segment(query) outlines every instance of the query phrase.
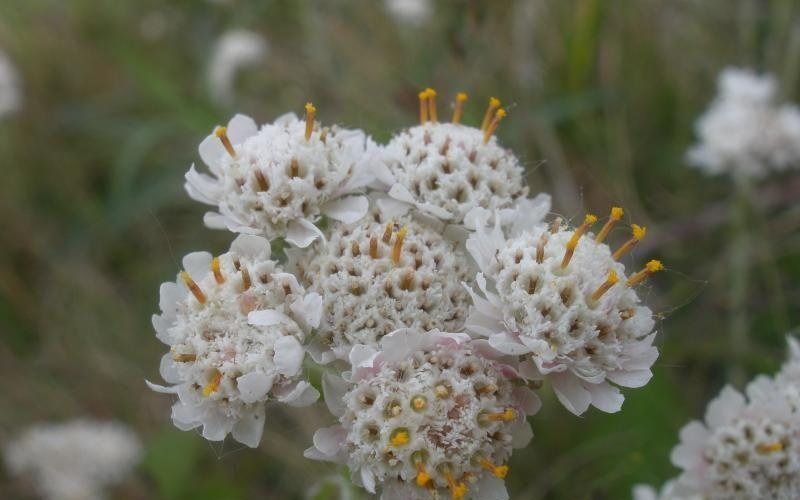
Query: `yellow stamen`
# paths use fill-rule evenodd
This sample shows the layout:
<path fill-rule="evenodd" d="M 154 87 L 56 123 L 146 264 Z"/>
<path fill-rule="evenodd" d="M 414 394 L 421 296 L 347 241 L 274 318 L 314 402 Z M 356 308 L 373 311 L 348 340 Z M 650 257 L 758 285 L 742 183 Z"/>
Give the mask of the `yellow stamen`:
<path fill-rule="evenodd" d="M 220 384 L 222 377 L 222 373 L 217 370 L 215 370 L 210 381 L 203 387 L 203 396 L 208 397 L 215 392 L 216 392 Z"/>
<path fill-rule="evenodd" d="M 423 463 L 420 462 L 416 464 L 417 475 L 416 478 L 416 484 L 421 487 L 425 487 L 429 484 L 431 480 L 431 476 L 427 472 Z"/>
<path fill-rule="evenodd" d="M 411 399 L 411 405 L 412 409 L 416 411 L 420 411 L 424 409 L 427 405 L 427 399 L 423 396 L 416 396 Z"/>
<path fill-rule="evenodd" d="M 196 354 L 174 353 L 172 353 L 172 359 L 177 362 L 192 362 L 196 361 Z"/>
<path fill-rule="evenodd" d="M 627 286 L 632 287 L 639 283 L 648 277 L 648 276 L 664 269 L 663 264 L 658 260 L 652 260 L 647 263 L 643 269 L 632 276 L 627 280 Z"/>
<path fill-rule="evenodd" d="M 468 489 L 465 483 L 456 481 L 453 477 L 449 470 L 445 475 L 448 483 L 451 494 L 452 500 L 459 500 L 463 498 L 466 494 Z"/>
<path fill-rule="evenodd" d="M 241 270 L 242 283 L 243 289 L 242 291 L 246 291 L 250 288 L 252 283 L 250 275 L 248 271 L 245 267 L 242 267 Z"/>
<path fill-rule="evenodd" d="M 426 88 L 427 97 L 428 111 L 429 117 L 432 122 L 438 122 L 438 114 L 435 99 L 437 94 L 435 90 L 431 88 Z"/>
<path fill-rule="evenodd" d="M 498 478 L 503 479 L 507 476 L 509 469 L 507 465 L 496 466 L 488 460 L 484 458 L 479 461 L 479 463 L 482 467 L 491 472 L 494 476 Z"/>
<path fill-rule="evenodd" d="M 219 139 L 228 153 L 232 158 L 235 158 L 236 153 L 231 143 L 227 134 L 227 128 L 223 126 L 217 126 L 214 131 L 215 136 Z"/>
<path fill-rule="evenodd" d="M 516 417 L 516 411 L 512 408 L 506 408 L 503 412 L 495 413 L 487 413 L 486 418 L 490 421 L 501 421 L 508 422 L 514 420 Z"/>
<path fill-rule="evenodd" d="M 357 241 L 352 241 L 351 246 L 351 252 L 353 257 L 356 257 L 360 255 L 360 249 L 359 245 Z"/>
<path fill-rule="evenodd" d="M 390 437 L 390 445 L 394 447 L 398 447 L 406 445 L 410 440 L 410 436 L 408 430 L 404 428 L 400 428 L 393 431 Z"/>
<path fill-rule="evenodd" d="M 374 236 L 373 235 L 370 239 L 369 254 L 371 258 L 376 259 L 379 257 L 378 239 Z"/>
<path fill-rule="evenodd" d="M 457 124 L 461 121 L 463 113 L 463 108 L 464 104 L 468 99 L 468 95 L 463 92 L 459 92 L 456 96 L 453 115 L 452 122 Z"/>
<path fill-rule="evenodd" d="M 420 123 L 425 124 L 428 120 L 428 93 L 426 89 L 418 93 L 420 108 Z"/>
<path fill-rule="evenodd" d="M 396 265 L 398 265 L 400 261 L 401 252 L 404 239 L 408 231 L 407 226 L 405 226 L 397 232 L 395 242 L 392 251 L 392 262 Z"/>
<path fill-rule="evenodd" d="M 570 261 L 581 237 L 589 228 L 592 225 L 597 221 L 597 217 L 592 214 L 587 214 L 582 225 L 577 228 L 568 242 L 567 241 L 565 254 L 562 260 L 561 268 L 566 268 Z"/>
<path fill-rule="evenodd" d="M 307 102 L 305 106 L 306 115 L 305 119 L 306 123 L 305 132 L 305 139 L 308 140 L 310 139 L 313 129 L 315 119 L 316 109 L 311 102 Z"/>
<path fill-rule="evenodd" d="M 761 454 L 765 454 L 777 452 L 784 450 L 784 445 L 780 442 L 774 442 L 776 443 L 762 444 L 757 445 L 757 452 Z"/>
<path fill-rule="evenodd" d="M 261 170 L 256 169 L 254 175 L 258 185 L 261 191 L 267 191 L 269 188 L 269 184 L 267 179 Z"/>
<path fill-rule="evenodd" d="M 214 257 L 212 260 L 212 266 L 211 264 L 213 274 L 217 283 L 221 284 L 225 282 L 225 279 L 221 271 L 219 257 Z"/>
<path fill-rule="evenodd" d="M 391 221 L 386 225 L 385 230 L 382 239 L 383 242 L 387 244 L 390 242 L 393 229 L 394 225 Z"/>
<path fill-rule="evenodd" d="M 646 236 L 646 227 L 642 227 L 635 224 L 631 224 L 632 232 L 632 237 L 622 245 L 619 249 L 615 251 L 612 257 L 614 260 L 618 260 L 638 244 Z"/>
<path fill-rule="evenodd" d="M 595 301 L 599 300 L 605 293 L 619 281 L 619 279 L 616 272 L 612 269 L 613 270 L 609 270 L 607 279 L 603 284 L 599 286 L 591 296 L 591 300 Z"/>
<path fill-rule="evenodd" d="M 490 123 L 486 128 L 484 132 L 483 142 L 484 144 L 488 143 L 490 139 L 495 132 L 501 120 L 507 116 L 506 110 L 502 109 L 498 109 L 495 114 L 494 117 Z"/>
<path fill-rule="evenodd" d="M 599 243 L 603 242 L 610 232 L 614 226 L 621 218 L 624 214 L 624 210 L 620 207 L 612 207 L 610 217 L 596 237 L 596 241 Z"/>
<path fill-rule="evenodd" d="M 500 100 L 494 97 L 490 97 L 488 107 L 485 113 L 481 126 L 481 130 L 486 130 L 490 123 L 497 109 L 500 108 L 501 104 Z"/>
<path fill-rule="evenodd" d="M 179 275 L 182 280 L 187 287 L 195 297 L 200 304 L 204 304 L 207 299 L 201 288 L 197 284 L 186 271 L 181 271 Z"/>

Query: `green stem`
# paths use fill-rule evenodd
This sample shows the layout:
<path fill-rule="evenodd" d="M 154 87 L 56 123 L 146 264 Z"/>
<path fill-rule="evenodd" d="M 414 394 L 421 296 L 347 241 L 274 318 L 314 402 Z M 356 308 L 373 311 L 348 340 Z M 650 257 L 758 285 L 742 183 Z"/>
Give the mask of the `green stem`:
<path fill-rule="evenodd" d="M 751 209 L 749 194 L 749 182 L 740 176 L 736 183 L 735 203 L 732 215 L 732 228 L 729 269 L 730 281 L 729 310 L 731 351 L 733 355 L 734 362 L 731 369 L 730 378 L 734 384 L 740 386 L 746 382 L 746 376 L 743 364 L 750 347 L 749 336 L 749 319 L 747 310 L 748 292 L 750 281 L 750 261 L 752 250 L 752 243 L 749 224 L 749 216 Z"/>

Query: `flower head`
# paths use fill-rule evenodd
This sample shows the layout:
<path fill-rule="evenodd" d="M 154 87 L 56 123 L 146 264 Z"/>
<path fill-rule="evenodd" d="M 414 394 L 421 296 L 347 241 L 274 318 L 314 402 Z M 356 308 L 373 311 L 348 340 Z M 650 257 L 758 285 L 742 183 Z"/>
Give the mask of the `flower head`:
<path fill-rule="evenodd" d="M 105 422 L 80 419 L 60 424 L 41 424 L 31 427 L 4 448 L 4 458 L 9 471 L 16 475 L 29 475 L 43 498 L 53 500 L 100 500 L 105 497 L 104 489 L 125 479 L 142 456 L 141 444 L 135 434 L 124 425 L 114 422 Z"/>
<path fill-rule="evenodd" d="M 539 409 L 539 400 L 529 388 L 512 384 L 513 368 L 481 354 L 489 350 L 481 343 L 471 343 L 466 335 L 405 329 L 393 332 L 382 339 L 378 350 L 368 346 L 358 346 L 351 351 L 352 371 L 346 380 L 328 376 L 324 382 L 326 403 L 341 423 L 337 426 L 318 430 L 314 437 L 314 446 L 305 452 L 308 458 L 343 462 L 348 465 L 355 480 L 372 493 L 381 485 L 384 499 L 430 498 L 431 494 L 454 498 L 501 498 L 506 491 L 502 480 L 508 472 L 507 462 L 513 447 L 525 446 L 532 436 L 524 415 L 534 414 Z"/>
<path fill-rule="evenodd" d="M 497 218 L 493 228 L 480 227 L 467 241 L 467 247 L 481 269 L 476 281 L 483 294 L 479 296 L 470 289 L 474 303 L 465 327 L 473 333 L 487 338 L 492 347 L 505 354 L 522 356 L 527 360 L 522 371 L 530 378 L 547 377 L 560 400 L 572 413 L 581 414 L 591 405 L 608 412 L 618 411 L 624 398 L 610 382 L 625 387 L 640 387 L 652 377 L 650 367 L 658 356 L 658 350 L 652 346 L 654 321 L 650 309 L 641 305 L 634 287 L 649 275 L 663 268 L 659 261 L 651 261 L 639 272 L 626 277 L 624 265 L 618 260 L 644 237 L 645 229 L 634 224 L 631 238 L 614 253 L 604 242 L 609 230 L 621 217 L 621 210 L 615 207 L 605 227 L 596 237 L 588 231 L 598 218 L 588 214 L 581 225 L 574 229 L 562 227 L 559 220 L 549 228 L 541 224 L 507 239 Z M 486 279 L 490 279 L 496 292 L 488 289 Z"/>
<path fill-rule="evenodd" d="M 203 436 L 210 440 L 222 440 L 230 432 L 237 441 L 252 447 L 258 446 L 263 430 L 265 401 L 274 400 L 295 406 L 312 404 L 318 397 L 317 391 L 300 376 L 305 351 L 301 343 L 309 329 L 318 326 L 322 302 L 318 295 L 305 292 L 293 275 L 282 272 L 275 262 L 270 260 L 269 244 L 264 238 L 241 234 L 232 244 L 229 252 L 216 258 L 205 252 L 190 253 L 183 260 L 184 270 L 177 281 L 161 284 L 160 315 L 154 315 L 153 322 L 159 339 L 170 346 L 170 351 L 161 360 L 161 375 L 173 387 L 163 387 L 147 383 L 156 391 L 178 394 L 179 400 L 173 407 L 172 415 L 175 425 L 184 431 L 203 425 Z"/>
<path fill-rule="evenodd" d="M 362 131 L 320 126 L 315 122 L 316 108 L 308 102 L 305 119 L 299 119 L 293 114 L 285 115 L 258 130 L 253 120 L 243 115 L 236 115 L 226 127 L 219 127 L 200 144 L 199 152 L 213 175 L 199 174 L 193 165 L 187 173 L 185 188 L 192 199 L 218 207 L 218 213 L 208 212 L 204 220 L 209 227 L 227 229 L 236 232 L 262 235 L 270 239 L 281 237 L 300 247 L 306 247 L 322 234 L 315 224 L 322 214 L 338 221 L 354 222 L 367 212 L 368 202 L 364 196 L 347 196 L 359 191 L 372 180 L 367 168 L 376 147 Z"/>

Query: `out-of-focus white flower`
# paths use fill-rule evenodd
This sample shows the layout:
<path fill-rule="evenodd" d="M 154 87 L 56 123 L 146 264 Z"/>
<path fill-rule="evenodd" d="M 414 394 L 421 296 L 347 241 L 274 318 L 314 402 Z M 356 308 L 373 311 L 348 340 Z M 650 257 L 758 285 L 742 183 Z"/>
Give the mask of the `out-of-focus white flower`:
<path fill-rule="evenodd" d="M 234 85 L 237 74 L 243 68 L 256 65 L 264 60 L 268 52 L 268 45 L 263 36 L 257 33 L 241 29 L 235 29 L 224 33 L 215 43 L 208 67 L 208 84 L 212 96 L 217 102 L 228 103 L 234 99 Z"/>
<path fill-rule="evenodd" d="M 368 211 L 368 198 L 356 194 L 373 180 L 369 167 L 377 153 L 377 147 L 363 131 L 318 126 L 314 120 L 316 109 L 308 102 L 305 120 L 298 119 L 294 114 L 283 115 L 274 122 L 263 126 L 260 132 L 252 118 L 237 114 L 226 127 L 219 127 L 200 144 L 199 153 L 211 172 L 211 176 L 197 172 L 193 165 L 187 173 L 185 188 L 192 199 L 218 207 L 218 213 L 210 212 L 205 215 L 206 226 L 237 232 L 262 235 L 270 239 L 281 237 L 299 247 L 306 247 L 323 235 L 315 224 L 322 215 L 348 224 L 360 219 Z"/>
<path fill-rule="evenodd" d="M 32 478 L 34 486 L 42 497 L 51 500 L 98 500 L 105 498 L 104 490 L 113 485 L 122 482 L 141 458 L 141 445 L 135 434 L 127 427 L 119 423 L 80 419 L 61 424 L 41 424 L 33 426 L 4 448 L 4 458 L 9 471 L 15 475 L 26 475 Z"/>
<path fill-rule="evenodd" d="M 622 209 L 615 206 L 607 223 L 595 238 L 587 230 L 598 218 L 588 214 L 582 225 L 574 230 L 560 228 L 560 219 L 550 228 L 542 224 L 503 234 L 498 214 L 493 229 L 480 225 L 467 241 L 467 247 L 482 271 L 475 279 L 484 297 L 469 289 L 474 301 L 466 325 L 467 330 L 488 340 L 492 347 L 505 354 L 525 357 L 520 373 L 531 379 L 544 377 L 549 380 L 562 404 L 573 413 L 582 414 L 590 404 L 606 412 L 617 412 L 625 399 L 616 386 L 637 387 L 645 385 L 652 376 L 651 367 L 658 355 L 658 350 L 652 345 L 654 321 L 650 309 L 641 305 L 633 286 L 663 267 L 659 261 L 652 261 L 641 271 L 628 277 L 619 259 L 644 237 L 645 229 L 634 225 L 632 238 L 613 253 L 604 241 L 611 228 L 623 215 Z M 486 276 L 493 282 L 493 292 L 487 285 Z"/>
<path fill-rule="evenodd" d="M 525 446 L 533 436 L 525 417 L 538 411 L 540 403 L 535 393 L 526 387 L 512 384 L 516 371 L 497 357 L 484 341 L 470 342 L 467 335 L 405 329 L 396 331 L 382 338 L 379 349 L 369 346 L 355 346 L 350 355 L 352 371 L 345 374 L 346 379 L 330 376 L 322 379 L 326 402 L 331 412 L 339 418 L 339 425 L 318 430 L 313 437 L 314 445 L 305 452 L 307 458 L 345 463 L 349 466 L 353 481 L 374 494 L 379 486 L 384 500 L 426 499 L 430 496 L 498 500 L 508 499 L 503 479 L 508 472 L 507 461 L 513 448 Z"/>
<path fill-rule="evenodd" d="M 213 441 L 223 440 L 229 432 L 238 441 L 251 447 L 257 447 L 263 432 L 266 400 L 274 400 L 294 406 L 306 406 L 318 399 L 318 392 L 302 377 L 301 368 L 305 352 L 302 342 L 307 331 L 318 326 L 321 313 L 321 298 L 315 293 L 306 293 L 293 275 L 281 271 L 270 257 L 269 243 L 261 237 L 241 234 L 232 244 L 229 252 L 215 259 L 207 252 L 190 253 L 183 260 L 184 269 L 177 281 L 162 284 L 160 292 L 161 315 L 153 315 L 153 322 L 158 338 L 171 348 L 162 358 L 160 372 L 165 381 L 175 385 L 167 387 L 147 383 L 155 391 L 177 394 L 179 399 L 172 408 L 172 421 L 183 431 L 203 425 L 203 437 Z"/>
<path fill-rule="evenodd" d="M 22 98 L 18 73 L 7 54 L 0 49 L 0 118 L 18 110 L 22 103 Z"/>
<path fill-rule="evenodd" d="M 676 493 L 676 488 L 675 479 L 665 483 L 659 492 L 651 486 L 647 485 L 638 485 L 634 486 L 632 493 L 633 500 L 705 500 L 702 495 L 696 494 L 684 494 Z"/>
<path fill-rule="evenodd" d="M 755 178 L 763 177 L 771 172 L 800 167 L 800 111 L 796 106 L 788 104 L 780 105 L 775 103 L 777 88 L 774 78 L 769 75 L 759 76 L 748 70 L 729 68 L 720 73 L 718 84 L 718 94 L 708 110 L 699 119 L 696 125 L 699 142 L 688 151 L 688 161 L 709 174 L 731 173 L 736 176 Z"/>
<path fill-rule="evenodd" d="M 461 285 L 461 281 L 471 281 L 474 271 L 466 252 L 427 225 L 408 216 L 388 217 L 378 209 L 374 209 L 356 224 L 336 224 L 326 233 L 329 239 L 327 244 L 318 243 L 313 252 L 304 252 L 297 265 L 309 288 L 323 297 L 323 317 L 308 351 L 319 362 L 328 362 L 334 359 L 346 359 L 354 344 L 376 345 L 381 337 L 399 328 L 410 327 L 428 330 L 460 331 L 464 325 L 470 301 L 469 296 Z"/>
<path fill-rule="evenodd" d="M 419 26 L 425 24 L 431 18 L 433 11 L 433 6 L 430 0 L 385 0 L 385 6 L 388 11 L 399 23 Z"/>

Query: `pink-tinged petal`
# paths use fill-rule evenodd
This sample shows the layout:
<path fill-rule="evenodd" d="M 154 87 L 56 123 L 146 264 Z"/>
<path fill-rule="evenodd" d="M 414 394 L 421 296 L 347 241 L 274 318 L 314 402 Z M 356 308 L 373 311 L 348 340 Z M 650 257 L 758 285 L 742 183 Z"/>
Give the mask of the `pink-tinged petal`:
<path fill-rule="evenodd" d="M 319 238 L 320 239 L 325 240 L 323 233 L 312 223 L 305 219 L 299 219 L 290 223 L 287 228 L 286 241 L 300 248 L 306 248 L 314 241 Z"/>
<path fill-rule="evenodd" d="M 248 116 L 241 114 L 236 114 L 229 122 L 227 126 L 227 134 L 230 140 L 233 145 L 239 144 L 243 142 L 248 138 L 254 135 L 258 132 L 258 128 L 254 120 Z"/>
<path fill-rule="evenodd" d="M 524 411 L 526 415 L 535 415 L 540 410 L 542 403 L 536 392 L 527 387 L 521 386 L 513 388 L 513 397 L 520 409 Z"/>
<path fill-rule="evenodd" d="M 182 382 L 176 365 L 172 358 L 171 353 L 167 353 L 162 356 L 160 363 L 160 375 L 165 381 L 171 384 L 176 384 Z"/>
<path fill-rule="evenodd" d="M 300 319 L 302 323 L 311 328 L 317 328 L 320 323 L 323 310 L 323 301 L 321 296 L 317 292 L 312 292 L 305 295 L 301 298 L 291 303 L 290 308 L 296 318 Z"/>
<path fill-rule="evenodd" d="M 302 346 L 296 338 L 292 336 L 284 336 L 275 341 L 274 354 L 274 362 L 279 373 L 288 377 L 296 375 L 300 370 L 304 356 L 304 351 Z"/>
<path fill-rule="evenodd" d="M 623 387 L 635 388 L 642 387 L 647 384 L 652 377 L 652 373 L 648 368 L 643 370 L 623 371 L 608 372 L 607 378 L 614 383 Z"/>
<path fill-rule="evenodd" d="M 489 336 L 488 341 L 489 345 L 500 353 L 511 355 L 522 355 L 531 352 L 529 348 L 521 343 L 514 337 L 506 333 L 499 333 Z"/>
<path fill-rule="evenodd" d="M 322 375 L 322 385 L 325 402 L 330 412 L 336 417 L 340 417 L 344 414 L 346 407 L 343 399 L 350 385 L 342 378 L 338 375 L 327 372 Z"/>
<path fill-rule="evenodd" d="M 360 470 L 360 474 L 363 487 L 370 493 L 375 494 L 375 479 L 374 475 L 370 469 L 366 467 L 362 467 Z"/>
<path fill-rule="evenodd" d="M 348 196 L 327 203 L 323 208 L 322 212 L 327 216 L 338 221 L 348 224 L 354 223 L 364 217 L 368 211 L 369 205 L 367 197 L 363 196 Z"/>
<path fill-rule="evenodd" d="M 269 241 L 262 237 L 248 234 L 239 234 L 231 244 L 230 249 L 231 253 L 240 256 L 248 257 L 253 259 L 266 260 L 270 258 L 271 250 Z"/>
<path fill-rule="evenodd" d="M 509 496 L 504 481 L 488 473 L 484 473 L 474 485 L 474 495 L 470 497 L 473 498 L 483 500 L 508 500 Z"/>
<path fill-rule="evenodd" d="M 313 404 L 319 397 L 319 392 L 307 382 L 303 381 L 299 381 L 289 392 L 278 397 L 278 401 L 296 407 L 304 407 Z"/>
<path fill-rule="evenodd" d="M 235 440 L 249 447 L 254 448 L 258 447 L 263 434 L 265 418 L 265 409 L 263 404 L 259 404 L 243 414 L 233 427 L 232 431 L 232 435 Z"/>
<path fill-rule="evenodd" d="M 535 363 L 530 360 L 525 360 L 519 364 L 518 369 L 519 376 L 527 380 L 542 380 L 543 376 L 540 372 Z"/>
<path fill-rule="evenodd" d="M 396 362 L 404 359 L 419 349 L 422 344 L 424 333 L 416 329 L 405 328 L 394 331 L 384 336 L 380 341 L 383 359 L 388 363 Z"/>
<path fill-rule="evenodd" d="M 211 272 L 211 266 L 212 256 L 209 252 L 201 251 L 187 254 L 182 261 L 183 268 L 195 281 L 202 279 L 202 277 Z"/>
<path fill-rule="evenodd" d="M 321 452 L 315 447 L 312 446 L 303 451 L 303 455 L 304 457 L 312 460 L 323 461 L 338 462 L 337 457 L 333 456 L 328 456 Z"/>
<path fill-rule="evenodd" d="M 335 425 L 335 426 L 319 429 L 314 433 L 313 440 L 314 447 L 326 456 L 335 456 L 340 450 L 346 438 L 347 433 L 341 425 Z"/>
<path fill-rule="evenodd" d="M 533 432 L 526 418 L 519 418 L 511 425 L 510 432 L 512 440 L 511 442 L 513 449 L 520 449 L 526 447 L 530 442 L 533 437 Z"/>
<path fill-rule="evenodd" d="M 602 411 L 608 413 L 616 413 L 620 410 L 624 401 L 624 397 L 619 390 L 619 389 L 607 383 L 593 384 L 585 386 L 591 394 L 592 401 L 592 405 Z"/>
<path fill-rule="evenodd" d="M 557 397 L 564 407 L 574 414 L 579 416 L 585 412 L 591 403 L 591 394 L 582 385 L 576 376 L 568 372 L 553 372 L 548 377 L 552 385 Z"/>
<path fill-rule="evenodd" d="M 271 309 L 261 310 L 253 311 L 248 314 L 248 324 L 255 326 L 272 326 L 283 323 L 284 324 L 292 324 L 293 322 L 291 318 L 279 311 Z"/>
<path fill-rule="evenodd" d="M 266 374 L 262 372 L 251 372 L 239 377 L 236 382 L 240 393 L 240 399 L 246 403 L 252 403 L 265 400 L 267 393 L 271 390 L 275 376 L 274 374 Z"/>
<path fill-rule="evenodd" d="M 325 365 L 337 359 L 336 354 L 332 351 L 330 347 L 321 342 L 319 338 L 314 337 L 307 346 L 307 351 L 314 362 L 321 365 Z"/>
<path fill-rule="evenodd" d="M 177 394 L 178 389 L 175 387 L 168 387 L 153 383 L 147 380 L 145 380 L 146 385 L 153 391 L 158 393 L 169 394 Z"/>
<path fill-rule="evenodd" d="M 741 393 L 727 385 L 716 398 L 710 402 L 707 408 L 705 419 L 708 426 L 712 428 L 718 427 L 726 424 L 738 415 L 743 410 L 746 405 L 745 398 Z"/>

